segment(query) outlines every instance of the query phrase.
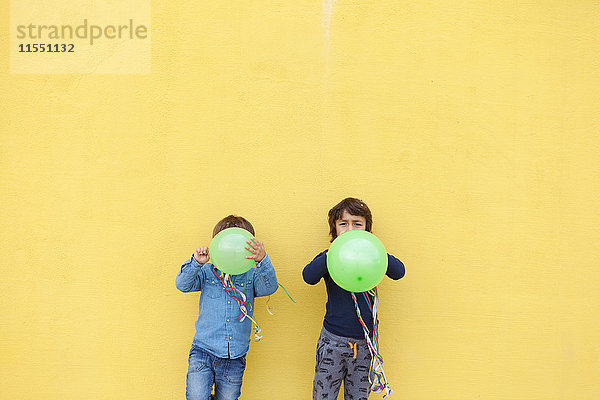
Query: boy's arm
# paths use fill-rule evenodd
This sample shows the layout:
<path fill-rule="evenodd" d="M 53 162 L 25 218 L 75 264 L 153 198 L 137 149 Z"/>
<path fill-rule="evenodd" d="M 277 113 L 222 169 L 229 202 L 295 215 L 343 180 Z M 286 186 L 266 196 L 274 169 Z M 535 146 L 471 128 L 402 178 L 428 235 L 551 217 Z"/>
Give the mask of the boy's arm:
<path fill-rule="evenodd" d="M 278 288 L 278 284 L 274 267 L 273 266 L 268 255 L 266 253 L 264 257 L 256 266 L 256 273 L 254 285 L 254 293 L 255 297 L 267 296 L 273 294 Z"/>
<path fill-rule="evenodd" d="M 193 256 L 189 260 L 184 263 L 181 268 L 177 275 L 176 280 L 176 288 L 183 292 L 187 292 L 200 291 L 202 285 L 201 272 L 201 268 L 203 264 L 198 263 Z"/>
<path fill-rule="evenodd" d="M 304 281 L 309 284 L 313 285 L 318 283 L 321 279 L 327 272 L 327 249 L 314 258 L 308 265 L 306 265 L 302 273 Z"/>
<path fill-rule="evenodd" d="M 405 275 L 405 269 L 404 265 L 400 260 L 393 256 L 388 253 L 388 266 L 387 270 L 386 275 L 392 279 L 397 280 L 401 278 Z"/>

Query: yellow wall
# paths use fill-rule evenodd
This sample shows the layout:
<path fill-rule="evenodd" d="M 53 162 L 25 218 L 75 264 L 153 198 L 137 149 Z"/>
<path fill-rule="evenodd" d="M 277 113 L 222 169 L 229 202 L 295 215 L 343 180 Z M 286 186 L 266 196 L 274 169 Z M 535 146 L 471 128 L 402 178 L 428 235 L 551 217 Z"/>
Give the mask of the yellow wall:
<path fill-rule="evenodd" d="M 385 280 L 381 286 L 381 341 L 387 374 L 397 399 L 600 399 L 600 360 L 599 177 L 600 7 L 597 1 L 436 1 L 416 2 L 327 0 L 323 1 L 255 1 L 153 2 L 151 74 L 81 74 L 11 75 L 4 57 L 0 77 L 2 222 L 0 314 L 0 399 L 183 399 L 187 358 L 197 311 L 197 294 L 181 294 L 174 286 L 176 271 L 197 245 L 208 244 L 213 225 L 224 215 L 235 212 L 251 219 L 274 262 L 279 278 L 298 302 L 293 305 L 281 290 L 270 299 L 276 316 L 267 315 L 264 298 L 257 300 L 257 314 L 265 338 L 250 349 L 242 399 L 310 399 L 316 341 L 324 313 L 325 287 L 303 284 L 300 269 L 327 245 L 326 211 L 345 196 L 361 196 L 374 211 L 374 230 L 390 252 L 406 262 L 407 276 L 399 282 Z M 2 9 L 3 27 L 8 24 L 7 6 Z M 5 35 L 0 36 L 3 49 L 9 46 Z"/>

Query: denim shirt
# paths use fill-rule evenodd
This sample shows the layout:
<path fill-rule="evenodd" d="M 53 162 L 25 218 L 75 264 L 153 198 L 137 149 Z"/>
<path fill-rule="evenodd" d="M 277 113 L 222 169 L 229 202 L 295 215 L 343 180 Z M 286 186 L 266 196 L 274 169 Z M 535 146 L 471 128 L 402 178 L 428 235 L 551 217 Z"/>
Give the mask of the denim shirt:
<path fill-rule="evenodd" d="M 221 358 L 238 358 L 244 356 L 249 348 L 252 321 L 246 317 L 241 323 L 238 318 L 242 313 L 237 301 L 229 296 L 214 271 L 221 277 L 221 272 L 210 263 L 200 264 L 192 257 L 182 265 L 176 279 L 176 288 L 183 292 L 201 291 L 199 302 L 199 315 L 195 324 L 196 332 L 193 340 L 194 344 Z M 229 276 L 235 287 L 246 295 L 246 306 L 248 315 L 253 316 L 255 297 L 272 295 L 278 288 L 275 270 L 267 254 L 263 260 L 244 274 Z M 240 295 L 236 291 L 235 295 L 241 300 Z"/>

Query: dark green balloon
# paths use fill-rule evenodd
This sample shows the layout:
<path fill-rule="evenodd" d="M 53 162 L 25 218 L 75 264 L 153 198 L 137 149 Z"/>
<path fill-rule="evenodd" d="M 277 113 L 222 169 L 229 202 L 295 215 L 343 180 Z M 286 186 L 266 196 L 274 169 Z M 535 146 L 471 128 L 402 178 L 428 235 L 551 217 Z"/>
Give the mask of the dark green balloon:
<path fill-rule="evenodd" d="M 362 292 L 370 290 L 379 284 L 385 275 L 387 268 L 388 260 L 385 248 L 379 239 L 369 232 L 361 230 L 350 230 L 337 237 L 330 246 L 327 256 L 327 267 L 330 275 L 337 285 L 350 292 Z"/>
<path fill-rule="evenodd" d="M 247 241 L 252 238 L 252 234 L 243 228 L 233 227 L 222 230 L 212 240 L 209 247 L 209 254 L 211 262 L 220 270 L 226 273 L 233 275 L 243 274 L 249 270 L 255 263 L 253 259 L 245 258 L 253 253 L 246 249 Z"/>

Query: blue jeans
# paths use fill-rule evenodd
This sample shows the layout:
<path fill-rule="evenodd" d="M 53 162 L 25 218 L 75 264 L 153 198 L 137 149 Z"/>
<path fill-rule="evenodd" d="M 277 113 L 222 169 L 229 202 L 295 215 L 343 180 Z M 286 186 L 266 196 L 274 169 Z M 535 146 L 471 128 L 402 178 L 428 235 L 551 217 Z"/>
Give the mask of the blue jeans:
<path fill-rule="evenodd" d="M 216 357 L 205 350 L 192 344 L 189 356 L 189 362 L 186 386 L 186 400 L 211 400 L 211 393 L 214 383 L 215 389 L 214 400 L 237 400 L 241 393 L 242 379 L 246 364 L 245 355 L 239 358 L 233 359 Z"/>

